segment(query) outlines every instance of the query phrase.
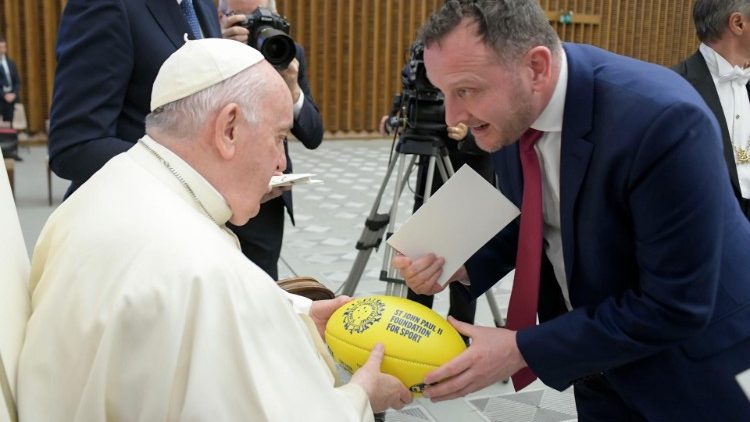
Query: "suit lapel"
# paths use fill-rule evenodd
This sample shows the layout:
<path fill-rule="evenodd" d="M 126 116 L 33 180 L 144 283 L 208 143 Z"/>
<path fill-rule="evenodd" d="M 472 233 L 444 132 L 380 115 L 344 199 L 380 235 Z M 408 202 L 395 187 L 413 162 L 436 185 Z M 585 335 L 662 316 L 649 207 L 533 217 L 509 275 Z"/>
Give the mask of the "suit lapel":
<path fill-rule="evenodd" d="M 147 0 L 146 5 L 152 15 L 157 23 L 173 44 L 177 48 L 181 47 L 185 42 L 184 35 L 191 32 L 189 28 L 176 1 L 172 0 Z"/>
<path fill-rule="evenodd" d="M 563 121 L 561 145 L 560 196 L 560 207 L 561 229 L 566 276 L 570 286 L 573 282 L 572 273 L 574 264 L 575 236 L 575 213 L 577 198 L 588 168 L 589 161 L 593 150 L 593 144 L 585 138 L 592 128 L 593 112 L 593 88 L 594 76 L 592 67 L 580 59 L 577 46 L 565 44 L 564 48 L 566 52 L 568 67 L 568 82 Z"/>
<path fill-rule="evenodd" d="M 685 65 L 686 73 L 685 77 L 699 93 L 715 116 L 720 127 L 723 143 L 724 154 L 729 172 L 732 185 L 736 193 L 740 193 L 737 171 L 734 156 L 734 150 L 728 130 L 724 114 L 716 88 L 709 70 L 702 54 L 698 51 L 685 61 Z"/>

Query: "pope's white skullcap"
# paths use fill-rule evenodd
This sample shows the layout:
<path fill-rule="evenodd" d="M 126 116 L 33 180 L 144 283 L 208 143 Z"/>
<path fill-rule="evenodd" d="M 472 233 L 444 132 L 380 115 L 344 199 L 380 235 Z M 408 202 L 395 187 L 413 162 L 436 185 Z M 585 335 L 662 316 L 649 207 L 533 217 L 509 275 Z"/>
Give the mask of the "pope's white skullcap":
<path fill-rule="evenodd" d="M 153 84 L 151 99 L 151 111 L 168 103 L 184 98 L 225 80 L 254 65 L 264 59 L 263 55 L 257 50 L 243 43 L 232 40 L 213 38 L 188 41 L 171 55 L 167 59 L 162 65 Z"/>

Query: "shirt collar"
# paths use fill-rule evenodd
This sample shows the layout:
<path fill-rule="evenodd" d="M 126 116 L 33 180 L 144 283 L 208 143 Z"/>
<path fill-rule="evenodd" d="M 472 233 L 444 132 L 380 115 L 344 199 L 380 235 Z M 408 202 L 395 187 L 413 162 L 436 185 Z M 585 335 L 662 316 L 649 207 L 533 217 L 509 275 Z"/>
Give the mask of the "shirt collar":
<path fill-rule="evenodd" d="M 699 49 L 705 60 L 710 73 L 714 79 L 718 79 L 723 75 L 727 75 L 731 73 L 735 67 L 739 68 L 739 66 L 732 66 L 726 59 L 713 49 L 704 43 L 700 43 Z"/>
<path fill-rule="evenodd" d="M 564 49 L 560 48 L 560 52 L 561 56 L 559 76 L 552 96 L 546 107 L 531 126 L 534 129 L 544 132 L 562 132 L 564 106 L 567 89 L 568 76 L 567 59 Z"/>
<path fill-rule="evenodd" d="M 191 189 L 195 195 L 194 199 L 189 191 L 164 163 L 159 162 L 158 158 L 147 151 L 144 151 L 157 163 L 167 171 L 180 186 L 177 190 L 180 195 L 188 198 L 194 203 L 196 199 L 201 203 L 209 215 L 218 225 L 224 225 L 232 215 L 231 209 L 221 194 L 202 176 L 186 162 L 170 150 L 159 143 L 146 134 L 141 140 L 146 146 L 154 151 L 166 161 Z M 201 207 L 197 203 L 194 205 L 200 209 Z"/>

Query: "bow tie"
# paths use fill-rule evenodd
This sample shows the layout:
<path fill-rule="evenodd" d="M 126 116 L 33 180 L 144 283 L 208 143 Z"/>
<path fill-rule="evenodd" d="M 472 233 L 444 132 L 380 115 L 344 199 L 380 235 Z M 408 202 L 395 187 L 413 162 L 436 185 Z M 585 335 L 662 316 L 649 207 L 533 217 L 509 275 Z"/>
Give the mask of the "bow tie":
<path fill-rule="evenodd" d="M 750 79 L 750 68 L 743 69 L 738 66 L 734 66 L 728 73 L 719 76 L 718 80 L 721 82 L 731 82 L 736 81 L 743 85 L 747 84 Z"/>

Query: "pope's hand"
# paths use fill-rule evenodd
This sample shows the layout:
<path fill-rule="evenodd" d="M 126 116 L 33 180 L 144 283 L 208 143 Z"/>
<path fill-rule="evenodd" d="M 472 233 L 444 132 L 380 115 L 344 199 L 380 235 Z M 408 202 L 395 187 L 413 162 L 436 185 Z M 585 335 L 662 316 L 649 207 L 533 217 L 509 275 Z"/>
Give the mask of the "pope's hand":
<path fill-rule="evenodd" d="M 458 321 L 449 316 L 449 322 L 462 334 L 471 338 L 471 346 L 458 356 L 439 368 L 427 374 L 424 382 L 429 385 L 424 391 L 424 395 L 434 401 L 442 401 L 464 396 L 468 394 L 486 387 L 498 381 L 509 378 L 513 374 L 527 365 L 517 346 L 516 339 L 516 332 L 501 328 L 480 327 Z"/>
<path fill-rule="evenodd" d="M 412 396 L 409 390 L 405 387 L 401 381 L 391 375 L 383 374 L 380 369 L 384 353 L 384 346 L 379 342 L 371 352 L 367 362 L 353 374 L 350 383 L 356 384 L 362 387 L 365 391 L 369 399 L 373 412 L 381 412 L 389 408 L 399 409 L 412 401 Z"/>
<path fill-rule="evenodd" d="M 313 301 L 310 310 L 310 316 L 319 332 L 322 338 L 325 338 L 325 331 L 326 325 L 331 315 L 339 308 L 350 301 L 351 301 L 351 297 L 342 295 L 333 299 Z"/>

